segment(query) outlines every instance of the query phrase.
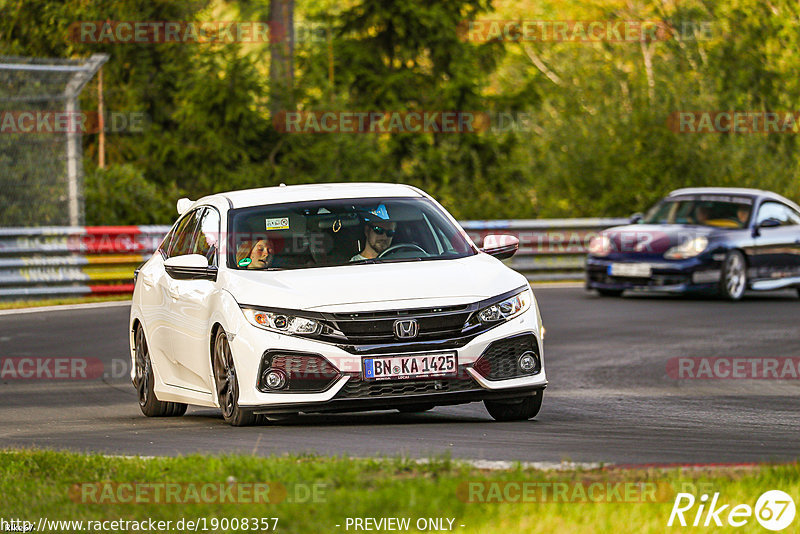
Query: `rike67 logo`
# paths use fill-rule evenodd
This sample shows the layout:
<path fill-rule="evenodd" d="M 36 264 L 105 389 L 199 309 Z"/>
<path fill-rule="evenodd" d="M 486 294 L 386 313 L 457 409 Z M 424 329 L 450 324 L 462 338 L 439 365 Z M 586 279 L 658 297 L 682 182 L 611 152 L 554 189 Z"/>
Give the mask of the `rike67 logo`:
<path fill-rule="evenodd" d="M 747 504 L 738 504 L 734 506 L 720 503 L 720 492 L 714 493 L 709 502 L 709 494 L 702 494 L 698 500 L 691 493 L 677 493 L 667 526 L 714 526 L 721 527 L 727 525 L 733 527 L 740 527 L 746 525 L 754 517 L 761 526 L 772 531 L 782 531 L 792 524 L 796 514 L 795 504 L 791 496 L 781 490 L 771 490 L 762 494 L 757 500 L 754 507 Z"/>

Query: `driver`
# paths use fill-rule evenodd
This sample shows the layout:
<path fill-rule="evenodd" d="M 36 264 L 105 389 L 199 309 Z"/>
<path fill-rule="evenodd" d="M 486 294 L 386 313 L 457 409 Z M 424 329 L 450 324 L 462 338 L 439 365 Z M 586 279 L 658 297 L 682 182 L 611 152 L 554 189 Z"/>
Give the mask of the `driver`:
<path fill-rule="evenodd" d="M 743 204 L 739 204 L 737 208 L 737 218 L 743 227 L 745 226 L 750 216 L 750 206 Z"/>
<path fill-rule="evenodd" d="M 380 204 L 376 210 L 371 211 L 368 215 L 364 217 L 365 223 L 364 234 L 365 232 L 365 245 L 363 249 L 360 253 L 353 256 L 350 261 L 360 261 L 375 258 L 390 247 L 396 230 L 397 223 L 389 220 L 388 213 L 384 204 Z"/>
<path fill-rule="evenodd" d="M 698 204 L 696 208 L 694 214 L 695 224 L 700 225 L 705 225 L 710 218 L 710 214 L 709 210 L 707 206 L 703 204 Z"/>

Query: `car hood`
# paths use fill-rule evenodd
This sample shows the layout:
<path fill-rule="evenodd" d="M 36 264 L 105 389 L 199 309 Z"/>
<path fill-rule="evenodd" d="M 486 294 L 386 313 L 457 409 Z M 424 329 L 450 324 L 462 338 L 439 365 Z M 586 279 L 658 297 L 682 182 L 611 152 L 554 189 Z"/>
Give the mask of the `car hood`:
<path fill-rule="evenodd" d="M 289 309 L 334 312 L 367 311 L 464 304 L 492 297 L 528 284 L 526 278 L 485 253 L 460 259 L 378 264 L 366 264 L 277 271 L 253 271 L 225 270 L 223 284 L 239 303 Z"/>
<path fill-rule="evenodd" d="M 716 235 L 731 231 L 727 229 L 722 229 L 703 226 L 675 224 L 633 224 L 606 229 L 600 234 L 608 236 L 612 243 L 614 252 L 629 254 L 662 254 L 672 247 L 699 236 L 703 236 L 711 239 Z"/>

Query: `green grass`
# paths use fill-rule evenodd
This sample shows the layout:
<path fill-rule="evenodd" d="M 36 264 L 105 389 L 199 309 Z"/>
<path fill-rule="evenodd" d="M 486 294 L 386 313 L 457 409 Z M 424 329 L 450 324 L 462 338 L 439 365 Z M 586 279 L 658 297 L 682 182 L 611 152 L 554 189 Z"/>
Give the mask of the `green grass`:
<path fill-rule="evenodd" d="M 418 518 L 454 518 L 454 531 L 467 533 L 488 532 L 671 532 L 666 524 L 677 487 L 698 487 L 721 492 L 720 502 L 753 505 L 760 494 L 769 489 L 781 489 L 797 499 L 800 494 L 800 466 L 795 464 L 703 469 L 556 471 L 544 471 L 521 468 L 488 471 L 446 458 L 436 458 L 424 464 L 400 458 L 376 459 L 349 459 L 306 455 L 273 457 L 196 455 L 176 458 L 120 458 L 47 451 L 7 450 L 0 453 L 0 518 L 21 518 L 36 523 L 40 517 L 68 520 L 148 519 L 176 521 L 181 518 L 279 517 L 278 532 L 355 532 L 344 528 L 347 517 L 410 517 L 413 525 Z M 239 483 L 277 483 L 287 489 L 289 499 L 271 504 L 104 504 L 84 503 L 73 485 L 107 481 L 149 483 L 226 483 L 235 481 Z M 655 502 L 568 502 L 466 503 L 465 484 L 469 481 L 582 482 L 645 482 L 662 484 Z M 307 494 L 304 484 L 322 490 L 316 502 L 289 502 Z M 747 525 L 735 532 L 765 532 L 752 517 Z M 785 532 L 793 532 L 800 518 Z"/>

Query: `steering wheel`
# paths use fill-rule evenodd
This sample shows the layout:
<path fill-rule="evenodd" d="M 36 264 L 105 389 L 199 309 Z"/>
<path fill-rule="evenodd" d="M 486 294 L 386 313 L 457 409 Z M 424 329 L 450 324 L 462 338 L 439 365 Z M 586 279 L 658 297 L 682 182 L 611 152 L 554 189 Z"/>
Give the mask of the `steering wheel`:
<path fill-rule="evenodd" d="M 415 250 L 423 253 L 427 258 L 428 254 L 424 249 L 417 245 L 412 243 L 403 243 L 391 246 L 378 255 L 377 258 L 383 258 L 383 257 L 394 253 L 399 250 L 406 249 Z"/>

